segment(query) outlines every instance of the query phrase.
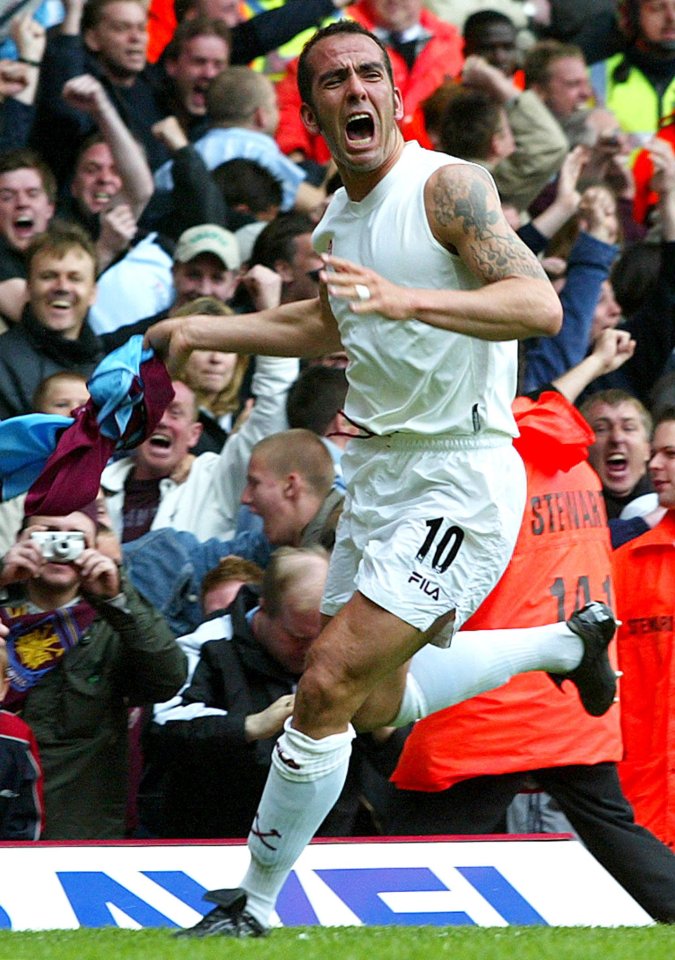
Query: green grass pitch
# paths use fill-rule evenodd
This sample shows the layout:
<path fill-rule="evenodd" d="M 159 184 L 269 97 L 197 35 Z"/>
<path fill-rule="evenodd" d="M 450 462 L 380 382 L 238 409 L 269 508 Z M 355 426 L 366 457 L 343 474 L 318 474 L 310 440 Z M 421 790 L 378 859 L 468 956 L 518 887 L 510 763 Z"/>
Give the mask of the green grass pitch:
<path fill-rule="evenodd" d="M 238 941 L 216 938 L 199 941 L 174 939 L 169 930 L 149 929 L 134 931 L 111 928 L 64 931 L 0 932 L 0 960 L 189 960 L 221 960 L 240 957 L 244 960 L 406 960 L 447 958 L 451 960 L 672 960 L 675 956 L 675 926 L 605 928 L 511 927 L 502 928 L 464 927 L 397 927 L 287 928 L 276 930 L 266 939 Z"/>

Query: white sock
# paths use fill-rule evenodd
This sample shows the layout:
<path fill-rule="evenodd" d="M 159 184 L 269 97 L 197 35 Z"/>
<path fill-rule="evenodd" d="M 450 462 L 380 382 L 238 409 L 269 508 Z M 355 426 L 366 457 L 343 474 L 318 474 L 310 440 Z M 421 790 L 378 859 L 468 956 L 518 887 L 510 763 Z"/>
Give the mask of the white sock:
<path fill-rule="evenodd" d="M 439 648 L 432 645 L 424 646 L 412 659 L 401 706 L 393 725 L 400 726 L 505 684 L 516 674 L 536 670 L 564 673 L 574 669 L 579 663 L 583 654 L 583 641 L 563 622 L 531 628 L 472 631 L 461 631 L 455 635 L 449 648 Z"/>
<path fill-rule="evenodd" d="M 247 910 L 263 925 L 267 926 L 279 892 L 297 859 L 312 838 L 340 795 L 345 781 L 355 732 L 351 725 L 346 732 L 315 740 L 292 728 L 289 720 L 273 751 L 271 766 L 258 810 L 248 840 L 251 862 L 241 886 L 247 893 Z"/>

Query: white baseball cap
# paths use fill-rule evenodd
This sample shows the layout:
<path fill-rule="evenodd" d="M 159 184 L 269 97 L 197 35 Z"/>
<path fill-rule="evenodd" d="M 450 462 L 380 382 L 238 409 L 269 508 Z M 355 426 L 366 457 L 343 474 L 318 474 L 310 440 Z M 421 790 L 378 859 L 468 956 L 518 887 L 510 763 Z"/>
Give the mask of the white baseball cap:
<path fill-rule="evenodd" d="M 202 224 L 190 228 L 182 233 L 179 238 L 174 253 L 174 261 L 186 263 L 203 253 L 210 253 L 218 258 L 228 270 L 238 270 L 241 264 L 241 256 L 235 234 L 215 224 Z"/>

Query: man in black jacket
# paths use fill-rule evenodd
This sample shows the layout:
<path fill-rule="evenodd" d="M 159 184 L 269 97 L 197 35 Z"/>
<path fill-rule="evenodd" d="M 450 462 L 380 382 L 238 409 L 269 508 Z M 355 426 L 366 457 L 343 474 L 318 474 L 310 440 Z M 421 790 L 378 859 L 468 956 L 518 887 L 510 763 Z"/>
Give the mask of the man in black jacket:
<path fill-rule="evenodd" d="M 89 72 L 101 80 L 121 116 L 146 149 L 149 165 L 154 169 L 168 158 L 164 145 L 152 136 L 151 126 L 176 109 L 170 105 L 174 92 L 181 98 L 180 84 L 176 88 L 164 71 L 164 61 L 156 65 L 146 63 L 147 31 L 147 4 L 140 0 L 65 0 L 65 17 L 55 36 L 50 37 L 42 67 L 35 122 L 30 140 L 53 168 L 60 182 L 67 180 L 77 146 L 92 130 L 92 121 L 61 103 L 60 96 L 63 85 L 72 78 Z M 233 27 L 226 59 L 231 63 L 246 64 L 257 56 L 264 54 L 335 12 L 342 0 L 296 0 L 287 7 L 267 12 Z M 183 104 L 186 121 L 198 131 L 202 114 L 187 102 Z M 217 57 L 223 59 L 222 48 Z"/>
<path fill-rule="evenodd" d="M 165 772 L 158 822 L 150 825 L 163 837 L 247 837 L 266 778 L 275 741 L 292 712 L 296 683 L 304 669 L 308 651 L 320 628 L 319 604 L 327 571 L 327 555 L 321 547 L 277 549 L 265 572 L 261 590 L 244 584 L 227 611 L 213 609 L 211 597 L 218 603 L 217 581 L 204 594 L 203 605 L 208 617 L 194 633 L 178 640 L 187 654 L 192 674 L 182 694 L 156 707 L 149 737 L 147 759 Z M 345 810 L 340 803 L 324 824 L 323 834 L 333 835 L 349 831 L 349 813 L 354 814 L 354 804 L 347 801 Z"/>
<path fill-rule="evenodd" d="M 66 0 L 64 19 L 56 34 L 49 39 L 42 66 L 36 106 L 36 116 L 30 143 L 38 149 L 53 169 L 60 183 L 66 182 L 72 172 L 74 156 L 83 139 L 96 128 L 90 117 L 64 103 L 61 93 L 65 83 L 74 77 L 89 73 L 100 80 L 122 119 L 145 148 L 149 165 L 153 169 L 166 159 L 165 148 L 150 134 L 151 126 L 166 114 L 161 81 L 146 64 L 147 22 L 146 4 L 140 0 Z"/>

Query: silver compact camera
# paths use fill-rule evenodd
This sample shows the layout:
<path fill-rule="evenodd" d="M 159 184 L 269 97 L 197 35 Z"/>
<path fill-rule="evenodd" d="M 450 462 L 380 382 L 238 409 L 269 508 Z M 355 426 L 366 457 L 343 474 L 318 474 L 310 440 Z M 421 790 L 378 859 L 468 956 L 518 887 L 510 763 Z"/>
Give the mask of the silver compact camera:
<path fill-rule="evenodd" d="M 57 563 L 69 563 L 79 557 L 85 548 L 85 539 L 84 534 L 78 531 L 36 531 L 31 533 L 31 537 L 40 547 L 43 556 L 46 560 Z"/>

